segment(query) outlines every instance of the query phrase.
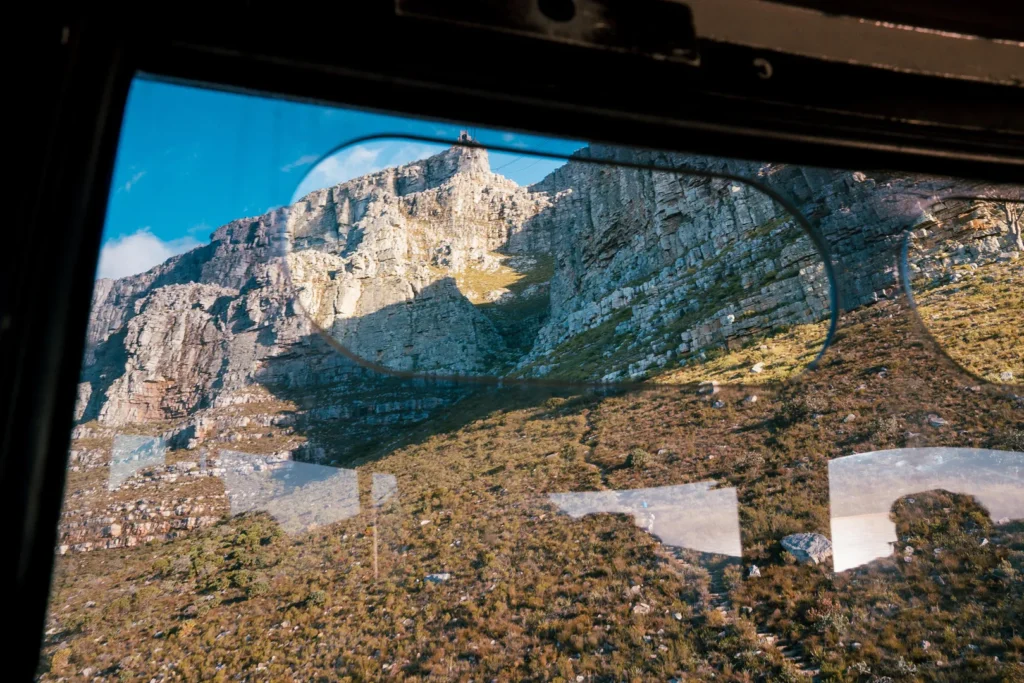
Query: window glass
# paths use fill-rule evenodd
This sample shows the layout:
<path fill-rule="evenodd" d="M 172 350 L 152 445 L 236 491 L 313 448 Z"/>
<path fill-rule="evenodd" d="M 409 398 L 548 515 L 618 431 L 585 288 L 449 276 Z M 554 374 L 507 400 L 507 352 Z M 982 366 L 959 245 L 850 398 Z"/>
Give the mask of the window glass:
<path fill-rule="evenodd" d="M 505 680 L 1016 680 L 1024 677 L 1020 614 L 1024 612 L 1024 400 L 1020 395 L 1021 242 L 1014 188 L 885 171 L 829 169 L 623 148 L 138 81 L 129 98 L 96 280 L 76 410 L 40 679 Z"/>

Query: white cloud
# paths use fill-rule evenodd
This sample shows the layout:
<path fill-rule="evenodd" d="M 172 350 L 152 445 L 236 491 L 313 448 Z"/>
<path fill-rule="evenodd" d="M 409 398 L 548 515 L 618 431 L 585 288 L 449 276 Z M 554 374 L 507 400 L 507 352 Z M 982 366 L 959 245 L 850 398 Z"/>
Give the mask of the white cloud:
<path fill-rule="evenodd" d="M 189 236 L 165 241 L 152 234 L 148 228 L 143 228 L 134 233 L 110 240 L 102 246 L 97 273 L 97 278 L 118 278 L 144 272 L 173 256 L 195 248 L 202 243 Z"/>
<path fill-rule="evenodd" d="M 305 154 L 293 161 L 281 167 L 281 171 L 287 173 L 292 171 L 292 170 L 306 166 L 316 162 L 319 157 L 313 154 Z"/>
<path fill-rule="evenodd" d="M 144 171 L 139 171 L 133 174 L 130 179 L 125 182 L 119 189 L 125 192 L 131 191 L 132 187 L 138 183 L 146 174 L 146 171 L 142 170 Z"/>
<path fill-rule="evenodd" d="M 446 149 L 444 145 L 401 141 L 381 141 L 361 144 L 346 148 L 320 162 L 307 173 L 299 184 L 292 197 L 293 202 L 315 190 L 333 186 L 358 177 L 387 168 L 404 164 L 430 156 Z"/>
<path fill-rule="evenodd" d="M 192 237 L 201 236 L 204 238 L 208 237 L 210 233 L 215 229 L 205 222 L 201 222 L 188 228 L 186 231 Z"/>

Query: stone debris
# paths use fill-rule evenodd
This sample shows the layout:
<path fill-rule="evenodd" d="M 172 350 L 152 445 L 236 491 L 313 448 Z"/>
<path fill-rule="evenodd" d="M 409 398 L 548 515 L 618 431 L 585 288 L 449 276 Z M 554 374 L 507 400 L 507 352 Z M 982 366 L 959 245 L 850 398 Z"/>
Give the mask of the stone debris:
<path fill-rule="evenodd" d="M 805 564 L 820 564 L 832 556 L 832 544 L 828 538 L 818 533 L 800 533 L 787 536 L 781 540 L 782 547 L 792 555 L 799 562 Z"/>
<path fill-rule="evenodd" d="M 697 394 L 701 395 L 712 395 L 717 394 L 720 390 L 718 382 L 712 381 L 707 382 L 701 382 L 698 386 Z"/>
<path fill-rule="evenodd" d="M 452 577 L 450 573 L 444 572 L 446 573 L 435 573 L 429 574 L 425 577 L 425 581 L 432 583 L 443 583 L 449 581 Z"/>
<path fill-rule="evenodd" d="M 644 615 L 650 613 L 651 609 L 650 605 L 643 603 L 638 603 L 632 607 L 635 614 Z"/>
<path fill-rule="evenodd" d="M 926 419 L 928 425 L 934 428 L 938 428 L 948 424 L 946 420 L 937 415 L 933 414 L 929 414 Z"/>
<path fill-rule="evenodd" d="M 757 565 L 751 565 L 748 574 L 748 578 L 760 578 L 761 574 L 760 570 Z"/>

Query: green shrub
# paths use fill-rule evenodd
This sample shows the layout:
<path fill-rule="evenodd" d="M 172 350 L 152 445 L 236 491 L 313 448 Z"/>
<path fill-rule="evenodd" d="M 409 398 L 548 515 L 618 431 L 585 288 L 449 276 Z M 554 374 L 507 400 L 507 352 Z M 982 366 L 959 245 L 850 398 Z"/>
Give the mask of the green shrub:
<path fill-rule="evenodd" d="M 230 586 L 245 590 L 254 580 L 254 576 L 252 572 L 244 569 L 232 572 L 229 574 Z"/>
<path fill-rule="evenodd" d="M 310 592 L 305 601 L 307 605 L 314 606 L 324 606 L 328 600 L 328 595 L 326 591 L 318 589 Z"/>
<path fill-rule="evenodd" d="M 626 466 L 635 469 L 643 469 L 647 467 L 650 455 L 644 449 L 636 447 L 630 450 L 625 461 Z"/>
<path fill-rule="evenodd" d="M 265 595 L 269 593 L 270 587 L 266 581 L 262 579 L 258 579 L 249 584 L 245 590 L 247 597 L 251 598 Z"/>
<path fill-rule="evenodd" d="M 65 628 L 68 632 L 76 634 L 82 633 L 86 631 L 92 626 L 94 619 L 93 615 L 89 613 L 82 613 L 71 616 L 65 624 Z"/>
<path fill-rule="evenodd" d="M 50 662 L 50 671 L 59 674 L 66 673 L 70 667 L 71 662 L 72 650 L 70 647 L 64 647 L 55 651 L 51 657 Z"/>

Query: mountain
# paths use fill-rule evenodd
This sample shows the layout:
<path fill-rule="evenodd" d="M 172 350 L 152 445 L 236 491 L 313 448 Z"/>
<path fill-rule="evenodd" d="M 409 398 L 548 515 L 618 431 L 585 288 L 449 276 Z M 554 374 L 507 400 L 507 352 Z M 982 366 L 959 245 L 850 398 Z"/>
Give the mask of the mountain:
<path fill-rule="evenodd" d="M 474 390 L 465 384 L 381 375 L 374 366 L 423 375 L 503 375 L 595 381 L 640 380 L 698 366 L 716 353 L 739 348 L 799 326 L 817 326 L 793 371 L 820 350 L 829 309 L 828 284 L 820 256 L 791 213 L 744 177 L 787 196 L 825 238 L 838 268 L 840 300 L 850 309 L 892 294 L 896 284 L 896 247 L 904 229 L 935 218 L 923 210 L 920 195 L 965 189 L 952 181 L 622 150 L 592 145 L 537 184 L 525 188 L 491 171 L 485 149 L 457 145 L 429 158 L 312 192 L 291 206 L 231 222 L 215 230 L 209 244 L 172 258 L 144 274 L 96 282 L 76 419 L 114 427 L 135 424 L 160 425 L 176 446 L 193 445 L 238 426 L 238 405 L 267 424 L 343 423 L 345 439 L 307 457 L 337 459 L 364 443 L 381 440 L 381 427 L 416 422 Z M 933 211 L 964 212 L 964 203 L 952 202 Z M 637 164 L 689 170 L 675 173 L 637 168 Z"/>

